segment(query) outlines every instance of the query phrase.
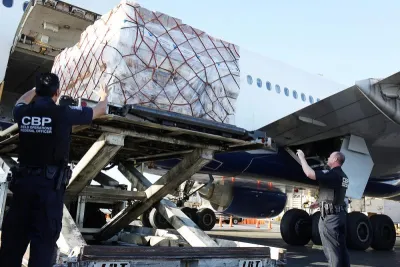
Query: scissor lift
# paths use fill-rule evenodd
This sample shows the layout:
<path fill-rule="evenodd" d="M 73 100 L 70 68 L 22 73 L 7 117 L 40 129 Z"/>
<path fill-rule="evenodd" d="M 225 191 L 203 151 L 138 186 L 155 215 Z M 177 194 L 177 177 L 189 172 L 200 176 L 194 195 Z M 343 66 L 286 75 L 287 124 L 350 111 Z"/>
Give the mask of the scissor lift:
<path fill-rule="evenodd" d="M 72 177 L 66 190 L 62 231 L 58 243 L 58 262 L 63 266 L 137 266 L 135 261 L 167 262 L 173 266 L 181 266 L 172 262 L 184 262 L 190 266 L 196 263 L 214 261 L 221 263 L 237 263 L 251 264 L 252 260 L 263 262 L 263 266 L 278 266 L 285 263 L 285 251 L 281 249 L 229 241 L 219 241 L 208 236 L 172 202 L 165 198 L 168 194 L 173 194 L 178 187 L 213 159 L 215 153 L 239 150 L 262 149 L 274 149 L 271 140 L 261 132 L 250 132 L 234 126 L 191 117 L 175 113 L 157 110 L 134 105 L 121 108 L 109 107 L 109 114 L 95 120 L 91 125 L 73 127 L 70 155 L 73 171 Z M 120 243 L 121 233 L 125 233 L 128 226 L 142 214 L 155 207 L 190 247 L 180 248 L 163 248 L 148 250 L 143 247 L 109 246 L 113 240 Z M 11 158 L 17 156 L 18 142 L 18 127 L 14 124 L 0 133 L 0 152 L 3 174 L 0 186 L 0 220 L 4 212 L 7 188 L 6 177 L 10 167 L 17 163 Z M 92 229 L 82 236 L 82 222 L 87 198 L 102 202 L 120 203 L 121 211 L 99 229 Z M 136 168 L 142 163 L 171 158 L 180 158 L 180 162 L 152 185 Z M 118 167 L 119 171 L 133 184 L 130 191 L 110 186 L 90 186 L 92 180 L 108 180 L 101 171 L 109 165 Z M 78 202 L 75 220 L 67 207 L 73 202 Z M 258 248 L 239 248 L 242 246 L 250 246 Z M 203 248 L 213 246 L 216 250 Z M 87 245 L 96 241 L 98 245 Z"/>

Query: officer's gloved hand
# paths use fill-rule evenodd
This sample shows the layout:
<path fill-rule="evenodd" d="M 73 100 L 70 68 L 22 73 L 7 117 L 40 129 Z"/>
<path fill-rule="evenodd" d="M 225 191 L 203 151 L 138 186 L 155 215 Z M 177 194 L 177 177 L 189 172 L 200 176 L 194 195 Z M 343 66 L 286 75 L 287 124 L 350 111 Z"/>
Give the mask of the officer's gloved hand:
<path fill-rule="evenodd" d="M 76 102 L 72 97 L 64 95 L 59 98 L 59 105 L 62 106 L 74 106 L 78 104 Z"/>

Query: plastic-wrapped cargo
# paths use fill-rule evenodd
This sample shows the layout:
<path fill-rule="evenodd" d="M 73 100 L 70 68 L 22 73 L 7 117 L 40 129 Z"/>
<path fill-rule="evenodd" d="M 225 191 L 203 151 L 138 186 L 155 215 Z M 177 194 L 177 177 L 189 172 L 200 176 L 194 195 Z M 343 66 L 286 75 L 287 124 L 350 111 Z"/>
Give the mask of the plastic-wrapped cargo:
<path fill-rule="evenodd" d="M 210 36 L 204 32 L 184 24 L 180 20 L 158 12 L 153 12 L 141 7 L 133 1 L 125 0 L 90 26 L 82 33 L 79 43 L 72 47 L 64 50 L 56 57 L 52 71 L 60 76 L 62 94 L 74 97 L 98 101 L 97 91 L 101 83 L 108 84 L 110 89 L 109 102 L 115 105 L 136 104 L 159 109 L 166 110 L 225 123 L 234 123 L 235 105 L 240 88 L 239 47 L 235 45 Z"/>

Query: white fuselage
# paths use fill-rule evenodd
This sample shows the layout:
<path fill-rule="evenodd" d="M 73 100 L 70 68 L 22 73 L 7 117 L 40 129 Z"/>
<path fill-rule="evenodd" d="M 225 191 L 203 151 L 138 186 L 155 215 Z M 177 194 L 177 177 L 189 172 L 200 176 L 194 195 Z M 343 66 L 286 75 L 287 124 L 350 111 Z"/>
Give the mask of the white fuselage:
<path fill-rule="evenodd" d="M 283 63 L 279 61 L 267 58 L 258 54 L 241 48 L 240 53 L 241 57 L 240 62 L 241 77 L 240 84 L 240 93 L 237 102 L 236 119 L 235 124 L 240 127 L 250 130 L 256 130 L 277 120 L 304 108 L 309 105 L 345 89 L 346 86 L 328 80 L 317 74 L 311 74 Z"/>

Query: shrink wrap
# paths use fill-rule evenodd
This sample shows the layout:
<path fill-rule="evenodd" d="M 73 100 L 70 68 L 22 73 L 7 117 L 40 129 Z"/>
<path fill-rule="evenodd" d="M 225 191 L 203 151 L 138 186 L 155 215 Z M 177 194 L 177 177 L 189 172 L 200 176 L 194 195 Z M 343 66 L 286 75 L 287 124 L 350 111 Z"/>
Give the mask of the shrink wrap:
<path fill-rule="evenodd" d="M 97 91 L 100 83 L 109 85 L 110 91 L 109 102 L 115 105 L 134 104 L 170 111 L 225 123 L 234 124 L 235 104 L 240 88 L 239 49 L 236 45 L 214 38 L 204 32 L 184 24 L 180 20 L 158 12 L 153 12 L 141 7 L 133 1 L 125 0 L 99 19 L 82 33 L 79 43 L 62 51 L 56 58 L 51 72 L 58 74 L 60 79 L 62 94 L 74 97 L 98 101 L 98 95 L 92 91 Z"/>

